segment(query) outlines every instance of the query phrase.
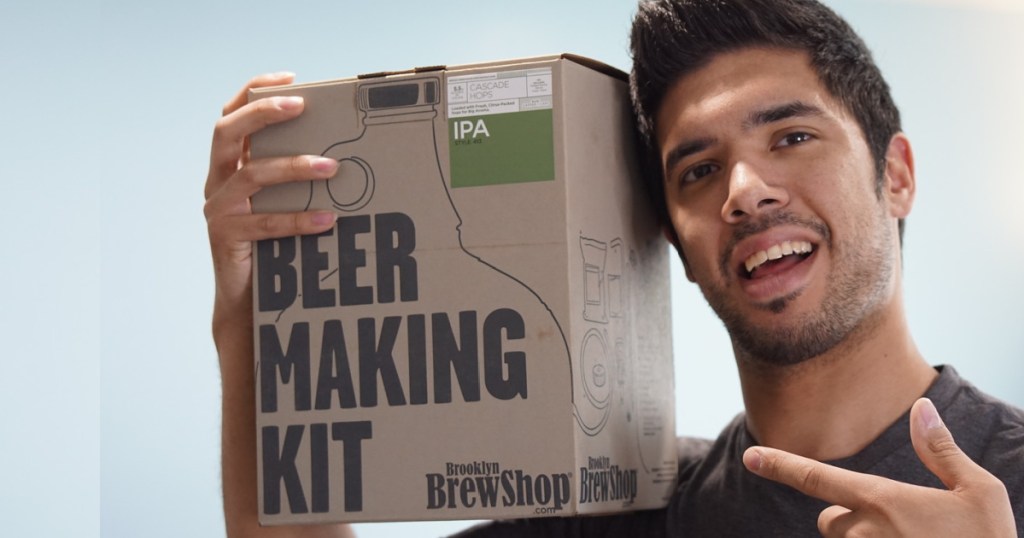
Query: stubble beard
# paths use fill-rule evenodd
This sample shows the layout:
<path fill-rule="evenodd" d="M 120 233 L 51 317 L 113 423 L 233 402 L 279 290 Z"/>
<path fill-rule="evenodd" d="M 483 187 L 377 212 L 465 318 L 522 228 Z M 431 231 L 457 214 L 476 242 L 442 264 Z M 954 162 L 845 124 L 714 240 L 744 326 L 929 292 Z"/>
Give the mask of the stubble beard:
<path fill-rule="evenodd" d="M 784 368 L 804 363 L 835 348 L 866 325 L 889 293 L 894 267 L 892 237 L 886 230 L 884 216 L 877 213 L 864 229 L 873 231 L 856 244 L 833 245 L 828 227 L 822 221 L 802 219 L 787 213 L 780 213 L 737 230 L 733 244 L 745 237 L 783 223 L 803 226 L 814 230 L 824 241 L 817 248 L 827 247 L 833 258 L 833 270 L 827 277 L 826 293 L 821 305 L 815 312 L 806 312 L 790 322 L 767 325 L 754 323 L 729 296 L 724 288 L 709 284 L 700 286 L 703 294 L 728 331 L 738 360 L 750 362 L 760 366 Z M 799 291 L 759 306 L 765 310 L 781 316 L 800 295 Z M 739 278 L 725 261 L 720 268 L 725 283 Z"/>

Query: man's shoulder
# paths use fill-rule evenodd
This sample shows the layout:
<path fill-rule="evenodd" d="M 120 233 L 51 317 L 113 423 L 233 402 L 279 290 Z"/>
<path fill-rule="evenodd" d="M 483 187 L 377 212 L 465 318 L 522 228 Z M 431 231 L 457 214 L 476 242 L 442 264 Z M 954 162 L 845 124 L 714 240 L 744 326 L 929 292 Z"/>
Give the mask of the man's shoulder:
<path fill-rule="evenodd" d="M 960 376 L 952 366 L 942 366 L 939 380 L 928 395 L 935 401 L 940 414 L 963 449 L 975 458 L 998 457 L 1008 450 L 1024 458 L 1024 410 L 991 396 Z"/>
<path fill-rule="evenodd" d="M 717 438 L 711 439 L 684 436 L 677 438 L 677 454 L 678 458 L 677 487 L 673 503 L 679 503 L 681 499 L 693 497 L 704 497 L 703 491 L 710 485 L 714 489 L 719 489 L 720 481 L 734 474 L 737 467 L 742 467 L 740 455 L 753 442 L 747 432 L 744 413 L 740 413 L 723 429 Z"/>
<path fill-rule="evenodd" d="M 705 460 L 711 449 L 713 443 L 712 439 L 684 436 L 677 438 L 676 446 L 677 448 L 677 455 L 680 473 L 686 472 Z"/>

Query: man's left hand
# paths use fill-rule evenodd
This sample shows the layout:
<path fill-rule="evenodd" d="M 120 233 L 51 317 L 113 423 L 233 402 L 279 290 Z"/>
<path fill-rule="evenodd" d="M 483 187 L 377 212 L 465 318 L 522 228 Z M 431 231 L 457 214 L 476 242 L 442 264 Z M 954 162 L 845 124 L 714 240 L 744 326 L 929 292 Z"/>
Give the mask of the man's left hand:
<path fill-rule="evenodd" d="M 912 444 L 920 460 L 948 489 L 938 489 L 908 484 L 877 476 L 852 472 L 779 450 L 763 447 L 751 447 L 742 455 L 745 466 L 757 475 L 792 487 L 804 493 L 832 504 L 818 515 L 818 529 L 825 537 L 858 536 L 955 536 L 1016 537 L 1015 523 L 1006 488 L 1000 480 L 975 463 L 961 451 L 930 400 L 922 398 L 915 403 L 910 414 Z"/>

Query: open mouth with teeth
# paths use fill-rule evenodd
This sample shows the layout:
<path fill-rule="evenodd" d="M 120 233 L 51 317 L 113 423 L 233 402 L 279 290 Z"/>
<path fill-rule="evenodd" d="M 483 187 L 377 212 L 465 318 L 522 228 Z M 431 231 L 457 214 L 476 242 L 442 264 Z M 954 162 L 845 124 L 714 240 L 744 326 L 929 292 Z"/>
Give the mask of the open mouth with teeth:
<path fill-rule="evenodd" d="M 751 279 L 769 275 L 796 264 L 810 256 L 813 251 L 813 245 L 807 241 L 783 241 L 783 242 L 752 254 L 744 261 L 744 265 L 741 271 L 742 276 Z"/>

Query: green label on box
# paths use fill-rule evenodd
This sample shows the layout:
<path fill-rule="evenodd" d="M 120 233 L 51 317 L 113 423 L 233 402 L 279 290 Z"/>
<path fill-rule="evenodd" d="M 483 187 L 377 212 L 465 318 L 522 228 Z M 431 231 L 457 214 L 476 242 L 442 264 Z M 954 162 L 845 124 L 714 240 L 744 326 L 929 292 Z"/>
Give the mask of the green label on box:
<path fill-rule="evenodd" d="M 543 109 L 487 115 L 452 118 L 448 120 L 451 175 L 451 187 L 460 187 L 543 181 L 552 181 L 555 177 L 554 162 L 552 109 Z"/>

